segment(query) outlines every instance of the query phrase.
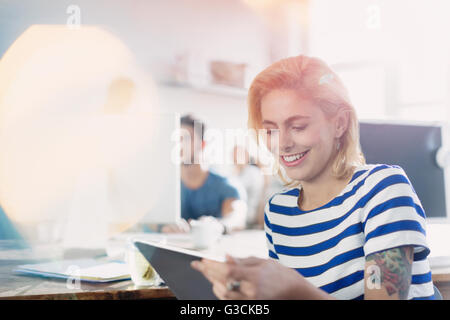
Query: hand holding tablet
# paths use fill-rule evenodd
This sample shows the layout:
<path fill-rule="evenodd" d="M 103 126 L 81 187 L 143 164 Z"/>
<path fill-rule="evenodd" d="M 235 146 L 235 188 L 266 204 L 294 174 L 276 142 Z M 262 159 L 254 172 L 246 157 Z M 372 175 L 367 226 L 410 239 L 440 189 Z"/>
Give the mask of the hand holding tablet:
<path fill-rule="evenodd" d="M 190 250 L 172 246 L 160 243 L 143 241 L 134 241 L 135 245 L 157 272 L 177 298 L 183 300 L 218 300 L 213 292 L 211 283 L 199 272 L 191 267 L 191 262 L 205 258 L 213 261 L 222 262 L 226 261 L 224 257 L 210 255 Z"/>

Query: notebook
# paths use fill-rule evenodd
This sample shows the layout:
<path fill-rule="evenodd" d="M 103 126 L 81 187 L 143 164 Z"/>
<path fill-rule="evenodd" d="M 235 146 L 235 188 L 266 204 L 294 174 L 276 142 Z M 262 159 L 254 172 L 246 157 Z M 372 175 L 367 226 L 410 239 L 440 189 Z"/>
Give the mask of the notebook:
<path fill-rule="evenodd" d="M 35 276 L 48 277 L 46 278 L 78 279 L 85 282 L 102 283 L 125 280 L 131 279 L 127 264 L 120 261 L 116 261 L 100 262 L 94 259 L 80 259 L 76 260 L 66 260 L 49 262 L 45 263 L 20 265 L 14 271 L 17 273 Z"/>

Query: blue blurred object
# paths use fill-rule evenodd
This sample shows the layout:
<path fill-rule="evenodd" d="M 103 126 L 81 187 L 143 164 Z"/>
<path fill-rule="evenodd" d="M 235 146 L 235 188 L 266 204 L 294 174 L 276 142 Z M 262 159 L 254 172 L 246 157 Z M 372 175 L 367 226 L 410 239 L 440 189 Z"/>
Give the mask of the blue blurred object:
<path fill-rule="evenodd" d="M 443 297 L 441 293 L 438 288 L 434 285 L 434 296 L 436 300 L 443 300 Z"/>
<path fill-rule="evenodd" d="M 5 213 L 2 207 L 0 207 L 0 240 L 24 240 L 22 236 L 21 236 Z"/>
<path fill-rule="evenodd" d="M 218 218 L 220 218 L 222 214 L 222 205 L 224 200 L 232 198 L 237 199 L 242 199 L 241 195 L 236 187 L 226 178 L 214 172 L 210 171 L 206 180 L 202 186 L 196 189 L 190 189 L 181 181 L 181 215 L 185 220 L 194 219 L 198 219 L 203 216 L 212 216 Z"/>

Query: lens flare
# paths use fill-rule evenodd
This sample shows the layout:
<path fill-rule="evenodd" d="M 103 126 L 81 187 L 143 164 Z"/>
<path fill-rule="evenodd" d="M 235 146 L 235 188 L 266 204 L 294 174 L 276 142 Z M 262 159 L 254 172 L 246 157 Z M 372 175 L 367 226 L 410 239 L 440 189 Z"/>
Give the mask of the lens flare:
<path fill-rule="evenodd" d="M 30 239 L 43 241 L 43 232 L 48 239 L 75 247 L 101 246 L 113 233 L 122 231 L 135 223 L 151 209 L 153 201 L 152 179 L 164 179 L 140 155 L 149 152 L 148 146 L 158 138 L 158 125 L 150 116 L 151 112 L 159 112 L 155 86 L 149 77 L 139 69 L 127 47 L 115 36 L 98 27 L 84 26 L 75 30 L 63 26 L 34 25 L 25 31 L 11 46 L 0 61 L 0 143 L 2 150 L 0 157 L 0 203 L 10 220 Z"/>

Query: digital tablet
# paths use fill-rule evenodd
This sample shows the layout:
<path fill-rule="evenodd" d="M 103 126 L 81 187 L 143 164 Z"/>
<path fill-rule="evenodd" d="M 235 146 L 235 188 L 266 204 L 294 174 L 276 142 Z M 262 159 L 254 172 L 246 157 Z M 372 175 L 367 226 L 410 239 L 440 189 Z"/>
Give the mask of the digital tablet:
<path fill-rule="evenodd" d="M 148 261 L 164 281 L 177 298 L 181 300 L 218 300 L 214 294 L 212 288 L 212 284 L 199 272 L 191 267 L 190 263 L 195 260 L 199 260 L 203 258 L 222 262 L 226 261 L 224 257 L 212 256 L 195 251 L 176 247 L 164 244 L 141 240 L 133 242 L 135 245 Z"/>

